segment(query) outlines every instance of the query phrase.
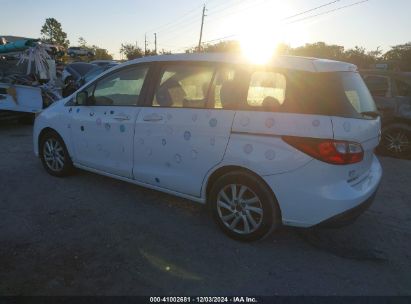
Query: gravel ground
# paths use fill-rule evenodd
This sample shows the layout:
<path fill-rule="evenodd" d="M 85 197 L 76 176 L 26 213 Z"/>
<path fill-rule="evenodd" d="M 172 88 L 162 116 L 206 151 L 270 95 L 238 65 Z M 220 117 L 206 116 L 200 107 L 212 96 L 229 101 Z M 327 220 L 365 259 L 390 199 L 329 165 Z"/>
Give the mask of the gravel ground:
<path fill-rule="evenodd" d="M 63 179 L 53 178 L 46 173 L 32 151 L 32 127 L 15 124 L 2 124 L 0 128 L 0 295 L 411 295 L 411 201 L 410 197 L 411 161 L 388 158 L 381 158 L 384 171 L 384 178 L 375 202 L 353 225 L 337 230 L 309 230 L 286 228 L 260 242 L 248 244 L 232 241 L 222 234 L 201 205 L 116 180 L 80 171 L 73 176 Z"/>

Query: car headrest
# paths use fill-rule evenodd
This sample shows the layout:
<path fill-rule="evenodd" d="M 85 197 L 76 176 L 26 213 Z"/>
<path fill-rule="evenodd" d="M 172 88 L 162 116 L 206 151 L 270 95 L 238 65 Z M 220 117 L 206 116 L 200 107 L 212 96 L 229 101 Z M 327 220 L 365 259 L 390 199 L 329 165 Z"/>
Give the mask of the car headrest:
<path fill-rule="evenodd" d="M 278 109 L 281 105 L 279 101 L 275 98 L 271 96 L 266 96 L 268 97 L 265 97 L 262 103 L 262 107 L 267 110 L 271 110 Z"/>
<path fill-rule="evenodd" d="M 186 95 L 183 89 L 177 80 L 174 79 L 170 79 L 161 85 L 156 94 L 156 99 L 158 104 L 163 107 L 168 107 L 173 106 L 174 102 L 177 101 L 183 101 Z"/>
<path fill-rule="evenodd" d="M 225 109 L 237 109 L 240 102 L 240 98 L 238 89 L 235 82 L 232 80 L 227 80 L 223 82 L 220 92 L 220 96 L 222 107 Z"/>

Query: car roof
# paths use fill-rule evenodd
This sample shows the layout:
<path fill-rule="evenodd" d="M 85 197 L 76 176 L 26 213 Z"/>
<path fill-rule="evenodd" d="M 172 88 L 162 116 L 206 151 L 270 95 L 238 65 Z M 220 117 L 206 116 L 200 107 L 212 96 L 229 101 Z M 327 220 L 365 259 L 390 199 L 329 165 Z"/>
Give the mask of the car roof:
<path fill-rule="evenodd" d="M 308 57 L 290 56 L 275 56 L 271 61 L 266 64 L 268 66 L 277 68 L 281 68 L 312 72 L 323 72 L 346 71 L 357 71 L 357 67 L 353 64 L 344 62 L 331 60 Z M 167 55 L 149 56 L 128 61 L 120 65 L 119 68 L 129 65 L 148 62 L 167 62 L 171 61 L 186 62 L 211 62 L 235 64 L 246 64 L 248 65 L 253 64 L 243 56 L 237 54 L 225 53 L 195 53 L 191 54 L 179 54 Z"/>

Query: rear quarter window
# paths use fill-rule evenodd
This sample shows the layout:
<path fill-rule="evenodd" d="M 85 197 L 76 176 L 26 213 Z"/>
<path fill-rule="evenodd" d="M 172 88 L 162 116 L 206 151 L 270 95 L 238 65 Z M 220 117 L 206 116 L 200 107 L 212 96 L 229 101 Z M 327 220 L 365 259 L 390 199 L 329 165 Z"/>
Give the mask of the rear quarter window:
<path fill-rule="evenodd" d="M 373 99 L 367 87 L 358 72 L 337 72 L 315 73 L 307 72 L 293 71 L 288 73 L 289 85 L 286 101 L 283 108 L 288 112 L 293 112 L 305 114 L 314 114 L 355 118 L 363 118 L 362 112 L 376 112 L 376 107 Z"/>

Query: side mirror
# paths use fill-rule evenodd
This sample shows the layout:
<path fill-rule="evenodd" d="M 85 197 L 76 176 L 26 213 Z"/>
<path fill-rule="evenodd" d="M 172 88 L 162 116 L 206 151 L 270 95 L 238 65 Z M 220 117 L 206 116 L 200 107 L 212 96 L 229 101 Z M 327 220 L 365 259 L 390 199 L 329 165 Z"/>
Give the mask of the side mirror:
<path fill-rule="evenodd" d="M 80 91 L 76 96 L 76 103 L 77 105 L 81 105 L 85 106 L 88 105 L 89 102 L 88 101 L 89 98 L 88 93 L 87 91 Z"/>

